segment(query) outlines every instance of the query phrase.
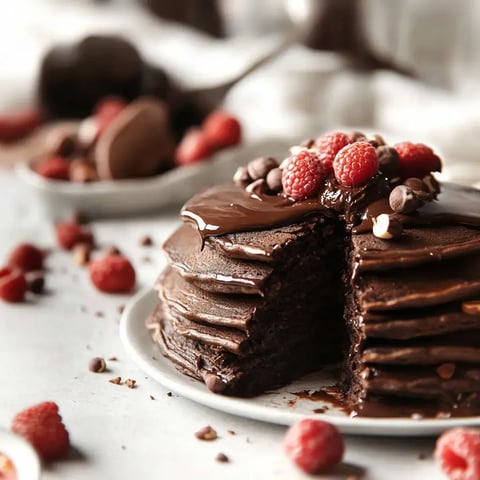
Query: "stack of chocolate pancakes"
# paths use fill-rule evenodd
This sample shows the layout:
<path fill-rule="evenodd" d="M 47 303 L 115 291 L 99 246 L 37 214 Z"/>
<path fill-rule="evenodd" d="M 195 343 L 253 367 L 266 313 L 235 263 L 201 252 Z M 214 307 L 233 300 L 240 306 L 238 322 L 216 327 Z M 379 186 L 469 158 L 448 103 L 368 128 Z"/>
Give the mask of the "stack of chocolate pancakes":
<path fill-rule="evenodd" d="M 161 300 L 146 324 L 162 351 L 183 372 L 204 382 L 211 391 L 227 395 L 252 396 L 287 383 L 303 374 L 337 363 L 341 365 L 340 380 L 345 402 L 358 415 L 399 415 L 398 405 L 411 406 L 411 411 L 440 412 L 445 415 L 480 414 L 480 191 L 447 183 L 439 185 L 431 199 L 409 214 L 395 213 L 388 203 L 394 184 L 381 172 L 361 187 L 342 188 L 330 175 L 315 197 L 294 201 L 281 194 L 231 184 L 211 188 L 193 197 L 182 209 L 183 223 L 164 244 L 169 263 L 155 285 Z M 373 233 L 371 228 L 381 213 L 402 221 L 403 232 L 394 239 Z"/>

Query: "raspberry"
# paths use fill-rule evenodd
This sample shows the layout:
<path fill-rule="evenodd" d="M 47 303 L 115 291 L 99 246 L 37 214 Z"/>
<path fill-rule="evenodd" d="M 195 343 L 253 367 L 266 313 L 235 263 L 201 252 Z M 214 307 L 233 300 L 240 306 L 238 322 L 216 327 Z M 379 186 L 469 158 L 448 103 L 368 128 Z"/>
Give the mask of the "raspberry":
<path fill-rule="evenodd" d="M 178 165 L 186 165 L 193 164 L 209 156 L 214 151 L 210 142 L 200 129 L 194 128 L 188 131 L 183 138 L 177 148 L 175 154 L 175 163 Z"/>
<path fill-rule="evenodd" d="M 333 168 L 335 177 L 340 185 L 347 187 L 351 187 L 360 185 L 366 182 L 378 172 L 378 162 L 375 148 L 371 144 L 364 142 L 357 142 L 343 147 L 337 154 L 333 162 Z"/>
<path fill-rule="evenodd" d="M 23 272 L 6 267 L 0 269 L 0 298 L 8 302 L 16 303 L 21 302 L 24 300 L 27 289 L 27 283 Z"/>
<path fill-rule="evenodd" d="M 39 270 L 43 270 L 44 253 L 35 246 L 27 243 L 20 244 L 11 252 L 7 262 L 8 266 L 12 268 L 16 268 L 25 272 Z"/>
<path fill-rule="evenodd" d="M 302 150 L 297 154 L 289 158 L 282 173 L 282 183 L 284 191 L 288 196 L 296 200 L 313 196 L 319 189 L 326 175 L 325 169 L 318 156 L 315 152 L 307 150 Z"/>
<path fill-rule="evenodd" d="M 240 143 L 242 135 L 241 126 L 238 120 L 234 117 L 224 112 L 217 111 L 210 114 L 203 123 L 203 127 L 202 129 L 206 137 L 213 146 L 217 149 L 233 146 Z"/>
<path fill-rule="evenodd" d="M 322 471 L 335 465 L 342 460 L 344 452 L 344 445 L 342 437 L 337 428 L 326 421 L 307 419 L 302 419 L 292 426 L 288 430 L 284 440 L 284 447 L 288 457 L 300 468 L 307 473 L 314 473 Z"/>
<path fill-rule="evenodd" d="M 43 122 L 40 114 L 37 110 L 28 110 L 0 116 L 0 141 L 7 142 L 17 140 L 29 134 Z"/>
<path fill-rule="evenodd" d="M 421 143 L 404 142 L 395 145 L 394 148 L 400 156 L 399 175 L 402 178 L 406 178 L 413 177 L 422 178 L 433 171 L 441 171 L 442 167 L 441 162 L 438 156 L 436 156 L 431 148 Z"/>
<path fill-rule="evenodd" d="M 339 132 L 334 133 L 329 133 L 322 136 L 316 139 L 315 144 L 319 154 L 320 160 L 328 172 L 332 170 L 333 161 L 336 155 L 342 148 L 351 143 L 349 138 L 346 134 Z"/>
<path fill-rule="evenodd" d="M 440 463 L 441 468 L 450 480 L 476 480 L 480 479 L 480 429 L 464 428 L 454 428 L 443 433 L 437 441 L 435 453 L 435 457 Z"/>
<path fill-rule="evenodd" d="M 37 451 L 44 461 L 48 461 L 58 459 L 64 457 L 70 448 L 69 435 L 58 412 L 58 407 L 56 403 L 52 402 L 43 402 L 20 412 L 13 419 L 11 428 L 13 432 L 25 438 Z"/>
<path fill-rule="evenodd" d="M 121 98 L 113 97 L 107 97 L 99 102 L 95 108 L 94 118 L 96 122 L 97 126 L 97 138 L 103 133 L 114 118 L 120 113 L 121 113 L 126 106 L 126 104 Z"/>
<path fill-rule="evenodd" d="M 91 280 L 98 290 L 109 293 L 128 293 L 134 288 L 136 276 L 134 268 L 128 259 L 121 255 L 108 255 L 108 256 L 92 261 L 89 267 L 90 276 Z"/>
<path fill-rule="evenodd" d="M 64 222 L 56 224 L 56 235 L 59 246 L 67 250 L 71 250 L 76 244 L 83 243 L 91 245 L 94 243 L 94 238 L 92 232 L 87 228 L 75 222 Z"/>
<path fill-rule="evenodd" d="M 54 180 L 58 180 L 69 181 L 69 165 L 67 161 L 63 158 L 58 156 L 54 156 L 42 160 L 35 165 L 35 171 L 40 175 L 46 178 Z"/>

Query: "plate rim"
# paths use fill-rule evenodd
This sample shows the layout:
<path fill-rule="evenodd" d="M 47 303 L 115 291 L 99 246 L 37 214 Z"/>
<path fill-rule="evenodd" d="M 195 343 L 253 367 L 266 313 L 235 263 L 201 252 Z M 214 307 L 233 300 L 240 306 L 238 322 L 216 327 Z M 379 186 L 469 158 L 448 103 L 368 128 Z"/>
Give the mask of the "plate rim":
<path fill-rule="evenodd" d="M 172 363 L 172 370 L 175 374 L 175 379 L 171 378 L 171 374 L 152 364 L 134 345 L 134 341 L 141 342 L 140 335 L 131 338 L 130 332 L 135 330 L 140 320 L 135 317 L 137 310 L 145 309 L 147 302 L 153 304 L 157 299 L 156 292 L 151 288 L 146 288 L 137 293 L 127 304 L 122 314 L 120 324 L 120 336 L 123 346 L 131 360 L 142 370 L 158 383 L 192 401 L 210 408 L 242 417 L 269 423 L 287 426 L 302 418 L 320 418 L 318 414 L 307 414 L 273 408 L 253 403 L 248 404 L 249 399 L 223 396 L 198 388 L 202 384 L 177 371 Z M 337 426 L 342 433 L 357 435 L 384 436 L 398 437 L 403 436 L 429 436 L 436 435 L 447 429 L 462 426 L 480 426 L 480 417 L 456 417 L 445 419 L 414 419 L 397 417 L 391 418 L 352 417 L 346 416 L 330 416 L 322 418 Z M 159 352 L 162 361 L 169 362 L 163 355 Z"/>

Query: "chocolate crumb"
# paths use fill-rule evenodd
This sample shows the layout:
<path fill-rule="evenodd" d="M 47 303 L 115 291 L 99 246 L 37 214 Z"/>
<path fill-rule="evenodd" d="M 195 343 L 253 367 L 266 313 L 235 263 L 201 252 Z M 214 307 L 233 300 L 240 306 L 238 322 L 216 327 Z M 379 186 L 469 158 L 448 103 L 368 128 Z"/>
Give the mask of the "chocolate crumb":
<path fill-rule="evenodd" d="M 104 312 L 100 311 L 96 311 L 98 312 L 95 312 L 95 316 L 98 317 L 102 318 L 103 317 L 105 316 Z"/>
<path fill-rule="evenodd" d="M 125 308 L 125 306 L 124 305 L 120 305 L 117 309 L 117 310 L 119 314 L 123 314 L 123 312 Z"/>
<path fill-rule="evenodd" d="M 152 246 L 154 242 L 153 242 L 152 238 L 148 235 L 145 235 L 140 241 L 141 246 Z"/>
<path fill-rule="evenodd" d="M 421 460 L 425 460 L 427 457 L 428 456 L 424 453 L 422 452 L 418 454 L 418 459 Z"/>
<path fill-rule="evenodd" d="M 152 400 L 155 400 L 155 397 L 151 395 L 148 397 Z"/>
<path fill-rule="evenodd" d="M 219 452 L 215 458 L 216 461 L 222 463 L 227 463 L 229 462 L 229 458 L 224 454 L 220 452 L 220 454 Z"/>
<path fill-rule="evenodd" d="M 121 445 L 121 449 L 124 450 L 126 450 L 126 446 L 125 445 Z"/>
<path fill-rule="evenodd" d="M 145 257 L 142 257 L 141 261 L 144 263 L 152 263 L 152 258 L 148 256 L 143 256 Z"/>
<path fill-rule="evenodd" d="M 97 373 L 101 373 L 105 371 L 106 369 L 106 363 L 104 359 L 100 357 L 93 357 L 89 362 L 89 363 L 88 367 L 91 372 Z"/>
<path fill-rule="evenodd" d="M 105 256 L 118 255 L 122 254 L 121 253 L 121 252 L 116 246 L 110 245 L 105 248 L 103 252 Z"/>
<path fill-rule="evenodd" d="M 135 388 L 136 384 L 136 380 L 130 379 L 126 379 L 125 384 L 128 388 L 133 389 Z"/>
<path fill-rule="evenodd" d="M 111 361 L 116 361 L 118 360 L 116 356 L 111 356 L 113 357 L 110 357 L 106 360 Z"/>
<path fill-rule="evenodd" d="M 229 433 L 231 435 L 236 435 L 236 432 L 232 430 L 228 430 L 227 433 Z"/>
<path fill-rule="evenodd" d="M 172 392 L 167 392 L 167 396 L 170 397 L 172 397 L 173 393 L 172 395 Z"/>
<path fill-rule="evenodd" d="M 248 444 L 252 443 L 249 437 L 246 437 L 246 443 Z"/>
<path fill-rule="evenodd" d="M 217 439 L 217 432 L 210 426 L 206 426 L 201 429 L 195 433 L 195 437 L 200 440 L 209 441 L 211 441 Z"/>
<path fill-rule="evenodd" d="M 88 350 L 92 350 L 92 348 L 88 343 L 85 348 Z"/>
<path fill-rule="evenodd" d="M 455 363 L 448 362 L 442 364 L 437 367 L 436 371 L 439 377 L 444 380 L 450 380 L 454 375 L 456 367 Z"/>
<path fill-rule="evenodd" d="M 45 280 L 43 272 L 39 271 L 34 271 L 26 273 L 26 278 L 29 291 L 35 294 L 40 294 L 44 292 Z"/>
<path fill-rule="evenodd" d="M 110 378 L 109 382 L 116 385 L 120 385 L 122 382 L 121 377 L 116 377 L 111 379 Z"/>

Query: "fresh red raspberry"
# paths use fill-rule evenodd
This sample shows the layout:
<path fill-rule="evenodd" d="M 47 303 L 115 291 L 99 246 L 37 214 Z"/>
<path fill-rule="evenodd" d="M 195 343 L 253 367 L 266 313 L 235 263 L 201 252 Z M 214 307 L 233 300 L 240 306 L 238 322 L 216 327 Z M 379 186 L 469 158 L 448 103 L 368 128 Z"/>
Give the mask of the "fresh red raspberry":
<path fill-rule="evenodd" d="M 70 446 L 69 435 L 58 412 L 58 407 L 56 403 L 52 402 L 43 402 L 20 412 L 14 417 L 11 428 L 13 432 L 25 438 L 37 451 L 43 460 L 47 461 L 59 459 L 65 456 L 68 452 Z"/>
<path fill-rule="evenodd" d="M 314 473 L 322 471 L 335 465 L 342 460 L 344 452 L 344 445 L 342 437 L 337 428 L 331 424 L 325 421 L 309 419 L 302 419 L 292 426 L 288 430 L 284 440 L 284 447 L 288 457 L 300 468 L 307 473 Z"/>
<path fill-rule="evenodd" d="M 13 303 L 23 302 L 27 289 L 27 284 L 26 279 L 22 271 L 6 267 L 0 269 L 0 298 L 5 301 Z"/>
<path fill-rule="evenodd" d="M 395 145 L 394 148 L 400 156 L 399 175 L 402 178 L 408 178 L 413 177 L 422 178 L 433 171 L 441 171 L 442 167 L 440 158 L 435 154 L 431 148 L 421 143 L 404 142 Z"/>
<path fill-rule="evenodd" d="M 320 160 L 326 169 L 327 171 L 331 171 L 332 167 L 333 161 L 336 155 L 342 148 L 350 143 L 350 139 L 346 134 L 339 132 L 332 133 L 328 133 L 316 139 L 315 144 L 317 148 L 319 154 Z"/>
<path fill-rule="evenodd" d="M 126 106 L 126 102 L 120 98 L 116 97 L 107 97 L 99 102 L 95 108 L 94 116 L 97 126 L 97 138 L 101 135 L 116 116 L 123 111 Z"/>
<path fill-rule="evenodd" d="M 213 152 L 212 144 L 201 130 L 197 128 L 191 128 L 185 135 L 178 146 L 175 152 L 175 163 L 178 165 L 188 165 L 193 164 L 205 159 L 207 157 Z"/>
<path fill-rule="evenodd" d="M 371 144 L 364 142 L 357 142 L 343 147 L 337 154 L 333 162 L 333 168 L 335 177 L 340 185 L 347 187 L 352 187 L 360 185 L 366 182 L 378 173 L 378 162 L 375 148 Z"/>
<path fill-rule="evenodd" d="M 315 152 L 308 150 L 301 150 L 298 154 L 294 155 L 287 160 L 286 166 L 283 170 L 282 175 L 282 182 L 284 193 L 295 200 L 313 196 L 319 189 L 323 180 L 326 176 L 326 171 L 318 156 Z"/>
<path fill-rule="evenodd" d="M 24 137 L 29 134 L 42 123 L 42 118 L 40 114 L 37 110 L 26 110 L 10 114 L 2 115 L 0 117 L 0 142 L 10 142 Z"/>
<path fill-rule="evenodd" d="M 233 146 L 238 144 L 241 142 L 242 132 L 241 126 L 238 120 L 234 117 L 224 112 L 217 111 L 210 114 L 205 120 L 202 127 L 203 132 L 211 144 L 217 149 Z"/>
<path fill-rule="evenodd" d="M 454 428 L 443 433 L 437 441 L 435 453 L 436 458 L 444 472 L 450 480 L 480 480 L 480 429 L 466 428 Z"/>
<path fill-rule="evenodd" d="M 98 290 L 108 293 L 127 293 L 134 289 L 136 277 L 134 268 L 128 259 L 121 255 L 109 255 L 102 258 L 90 262 L 89 269 L 91 280 Z"/>
<path fill-rule="evenodd" d="M 43 270 L 44 252 L 32 244 L 23 243 L 15 247 L 8 257 L 7 265 L 12 268 L 16 268 L 25 272 L 39 270 Z"/>
<path fill-rule="evenodd" d="M 35 171 L 40 175 L 44 177 L 49 179 L 56 180 L 69 181 L 69 163 L 63 158 L 58 156 L 54 156 L 42 160 L 38 162 L 35 166 Z"/>
<path fill-rule="evenodd" d="M 75 222 L 63 222 L 57 224 L 55 228 L 56 232 L 57 241 L 60 247 L 67 250 L 71 250 L 76 244 L 83 243 L 93 245 L 94 239 L 92 232 L 84 226 Z"/>

